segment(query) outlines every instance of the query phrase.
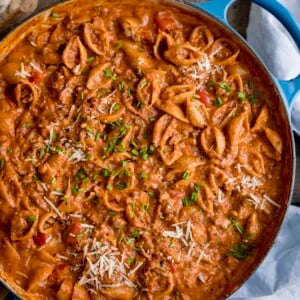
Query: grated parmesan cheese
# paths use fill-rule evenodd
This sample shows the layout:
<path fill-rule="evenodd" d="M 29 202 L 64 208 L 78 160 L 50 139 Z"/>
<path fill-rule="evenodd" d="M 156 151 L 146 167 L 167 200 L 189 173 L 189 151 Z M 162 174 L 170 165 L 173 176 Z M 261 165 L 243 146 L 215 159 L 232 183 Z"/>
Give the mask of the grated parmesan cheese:
<path fill-rule="evenodd" d="M 28 79 L 26 78 L 31 76 L 31 74 L 26 71 L 25 70 L 24 64 L 25 63 L 21 62 L 21 69 L 20 71 L 16 71 L 15 74 L 15 75 L 25 79 Z"/>
<path fill-rule="evenodd" d="M 62 214 L 52 202 L 48 198 L 44 196 L 43 198 L 46 203 L 54 210 L 59 217 L 63 219 L 63 215 Z"/>
<path fill-rule="evenodd" d="M 29 63 L 31 67 L 40 73 L 44 73 L 43 72 L 40 68 L 36 62 L 33 61 Z"/>
<path fill-rule="evenodd" d="M 196 266 L 200 266 L 199 265 L 201 262 L 203 258 L 204 257 L 209 258 L 205 253 L 204 251 L 208 248 L 209 244 L 208 242 L 203 248 L 203 249 L 199 251 L 200 254 L 197 260 L 196 265 Z"/>

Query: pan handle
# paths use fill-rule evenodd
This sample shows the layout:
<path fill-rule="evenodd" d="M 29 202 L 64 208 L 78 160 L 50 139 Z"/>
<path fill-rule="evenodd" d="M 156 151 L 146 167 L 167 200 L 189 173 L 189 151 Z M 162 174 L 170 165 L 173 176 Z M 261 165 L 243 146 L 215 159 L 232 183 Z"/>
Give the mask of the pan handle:
<path fill-rule="evenodd" d="M 293 130 L 300 136 L 300 74 L 295 78 L 288 81 L 280 80 L 276 79 L 277 82 L 281 89 L 286 101 L 291 118 Z M 299 50 L 300 48 L 300 25 L 294 18 L 290 12 L 280 3 L 276 0 L 271 1 L 267 0 L 252 0 L 253 3 L 255 3 L 269 11 L 271 13 L 281 22 L 291 35 Z"/>
<path fill-rule="evenodd" d="M 280 80 L 274 77 L 273 78 L 279 88 L 287 106 L 288 111 L 291 117 L 292 125 L 295 132 L 300 136 L 300 73 L 296 78 L 288 81 Z M 289 32 L 294 40 L 299 49 L 300 47 L 300 26 L 299 24 L 288 10 L 280 3 L 276 0 L 249 0 L 252 2 L 257 4 L 267 10 L 277 18 Z M 227 19 L 227 12 L 229 7 L 235 0 L 212 0 L 208 1 L 199 3 L 193 3 L 193 5 L 197 7 L 206 11 L 216 17 L 222 22 L 231 27 Z"/>

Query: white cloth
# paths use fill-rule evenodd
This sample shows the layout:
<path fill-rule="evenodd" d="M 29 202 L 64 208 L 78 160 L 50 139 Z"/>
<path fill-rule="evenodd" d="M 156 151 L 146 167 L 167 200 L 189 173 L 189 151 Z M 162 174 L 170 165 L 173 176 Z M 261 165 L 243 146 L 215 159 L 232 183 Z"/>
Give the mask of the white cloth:
<path fill-rule="evenodd" d="M 273 247 L 262 264 L 244 285 L 228 299 L 233 300 L 300 300 L 300 207 L 290 206 L 282 227 Z M 271 14 L 254 4 L 252 4 L 247 32 L 248 41 L 260 56 L 266 64 L 271 72 L 278 78 L 287 80 L 292 79 L 300 73 L 300 56 L 299 51 L 281 24 Z M 300 0 L 280 0 L 293 14 L 296 19 L 300 22 Z"/>
<path fill-rule="evenodd" d="M 273 75 L 279 79 L 289 80 L 295 78 L 300 72 L 300 55 L 299 50 L 286 30 L 280 22 L 275 17 L 265 10 L 255 4 L 252 4 L 249 19 L 249 24 L 247 30 L 247 39 L 249 43 L 255 50 L 265 63 Z M 300 0 L 279 0 L 286 8 L 290 10 L 297 21 L 300 22 Z M 269 0 L 273 2 L 277 0 Z"/>
<path fill-rule="evenodd" d="M 273 247 L 260 267 L 240 289 L 229 298 L 229 300 L 248 300 L 252 299 L 259 300 L 300 300 L 300 207 L 290 206 L 282 227 Z"/>

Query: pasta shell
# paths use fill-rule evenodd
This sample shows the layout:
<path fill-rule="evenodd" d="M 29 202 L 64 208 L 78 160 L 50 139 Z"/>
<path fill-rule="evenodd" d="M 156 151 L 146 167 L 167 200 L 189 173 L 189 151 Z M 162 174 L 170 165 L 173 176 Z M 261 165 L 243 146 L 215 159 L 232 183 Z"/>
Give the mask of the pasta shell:
<path fill-rule="evenodd" d="M 248 118 L 248 114 L 247 112 L 243 112 L 238 116 L 232 119 L 228 126 L 227 130 L 229 138 L 229 141 L 232 146 L 235 146 L 239 144 L 244 140 L 246 139 L 249 133 L 249 127 L 250 127 Z"/>
<path fill-rule="evenodd" d="M 271 158 L 275 158 L 276 160 L 280 160 L 281 158 L 283 146 L 282 139 L 281 137 L 276 131 L 269 128 L 265 128 L 265 133 L 268 140 L 272 146 L 273 152 L 275 154 L 271 155 L 272 154 L 268 151 L 265 151 L 266 154 L 270 153 L 269 154 L 269 155 Z"/>
<path fill-rule="evenodd" d="M 141 45 L 138 43 L 125 40 L 118 41 L 120 42 L 118 43 L 122 44 L 122 49 L 126 54 L 127 61 L 137 72 L 142 73 L 146 73 L 154 69 L 157 69 L 156 61 L 145 51 L 141 51 Z"/>
<path fill-rule="evenodd" d="M 161 91 L 166 85 L 166 78 L 165 80 L 166 73 L 165 71 L 157 70 L 153 70 L 145 75 L 138 85 L 137 90 L 137 97 L 141 102 L 147 106 L 151 106 L 157 102 L 161 93 Z"/>
<path fill-rule="evenodd" d="M 161 98 L 163 101 L 168 100 L 176 104 L 182 104 L 186 102 L 187 100 L 192 98 L 196 91 L 196 89 L 195 85 L 191 84 L 188 84 L 184 85 L 176 85 L 169 87 L 161 94 Z"/>
<path fill-rule="evenodd" d="M 89 23 L 86 23 L 84 26 L 83 35 L 84 41 L 87 46 L 91 50 L 95 53 L 101 56 L 105 55 L 109 50 L 110 37 L 109 34 L 105 28 L 104 24 L 98 24 L 100 23 L 104 23 L 102 19 L 98 18 L 97 21 L 97 25 Z"/>
<path fill-rule="evenodd" d="M 74 283 L 73 285 L 72 279 L 68 278 L 64 278 L 62 282 L 56 295 L 57 300 L 62 300 L 71 299 L 73 288 Z"/>
<path fill-rule="evenodd" d="M 210 30 L 204 25 L 199 25 L 201 26 L 197 26 L 192 32 L 189 38 L 191 45 L 203 51 L 206 51 L 212 45 L 214 41 L 214 37 Z"/>
<path fill-rule="evenodd" d="M 215 41 L 211 47 L 209 54 L 209 58 L 210 58 L 212 64 L 219 65 L 227 65 L 233 63 L 239 54 L 240 50 L 238 46 L 230 40 L 226 38 L 220 38 Z"/>
<path fill-rule="evenodd" d="M 264 161 L 264 160 L 261 153 L 256 149 L 250 149 L 253 147 L 245 145 L 240 149 L 238 159 L 240 163 L 241 163 L 243 168 L 249 175 L 254 176 L 260 177 L 264 175 L 265 174 Z"/>
<path fill-rule="evenodd" d="M 9 136 L 14 137 L 15 135 L 15 119 L 16 117 L 13 111 L 9 111 L 3 112 L 5 111 L 0 111 L 0 118 L 1 122 L 0 131 L 1 135 L 5 136 Z"/>
<path fill-rule="evenodd" d="M 85 68 L 87 61 L 87 52 L 79 37 L 75 37 L 71 38 L 63 52 L 62 57 L 63 62 L 68 68 L 73 70 L 74 74 L 81 74 L 82 70 Z"/>
<path fill-rule="evenodd" d="M 215 157 L 220 158 L 223 153 L 226 147 L 226 140 L 224 135 L 222 131 L 217 127 L 208 127 L 201 133 L 201 137 L 200 139 L 202 148 L 208 156 L 213 158 Z"/>
<path fill-rule="evenodd" d="M 251 128 L 252 132 L 262 132 L 265 128 L 268 122 L 269 118 L 269 112 L 267 106 L 264 106 L 261 110 L 258 116 L 252 129 Z"/>
<path fill-rule="evenodd" d="M 229 76 L 228 76 L 227 80 L 229 87 L 230 85 L 231 91 L 231 92 L 235 92 L 235 93 L 239 92 L 243 92 L 244 91 L 242 78 L 241 77 L 239 74 L 234 74 Z"/>
<path fill-rule="evenodd" d="M 37 227 L 39 217 L 37 212 L 35 211 L 25 211 L 25 210 L 15 215 L 12 217 L 11 224 L 11 234 L 10 236 L 12 241 L 22 241 L 30 239 L 35 234 Z M 31 215 L 35 216 L 35 218 L 32 222 L 28 220 L 29 216 L 33 216 Z"/>
<path fill-rule="evenodd" d="M 153 278 L 155 278 L 156 282 L 160 278 L 161 281 L 166 283 L 165 289 L 156 293 L 154 293 L 148 292 L 148 295 L 149 299 L 156 300 L 162 300 L 166 297 L 171 294 L 175 286 L 175 282 L 173 276 L 173 274 L 165 269 L 162 269 L 158 267 L 153 270 L 145 274 L 146 278 L 146 280 L 151 278 L 151 282 L 153 282 Z"/>
<path fill-rule="evenodd" d="M 169 34 L 165 32 L 159 32 L 159 33 L 156 39 L 155 45 L 153 46 L 154 54 L 155 58 L 159 60 L 163 60 L 163 55 L 160 50 L 164 48 L 164 44 L 166 43 L 168 48 L 175 44 L 175 42 L 172 36 Z"/>
<path fill-rule="evenodd" d="M 157 148 L 159 145 L 161 140 L 164 133 L 172 118 L 170 115 L 166 114 L 165 114 L 159 118 L 155 123 L 153 131 L 153 143 Z"/>
<path fill-rule="evenodd" d="M 236 112 L 237 110 L 237 105 L 234 103 L 227 103 L 219 107 L 213 112 L 211 120 L 213 125 L 214 125 L 222 129 L 224 127 L 225 127 L 232 118 Z"/>
<path fill-rule="evenodd" d="M 126 211 L 126 198 L 128 197 L 128 193 L 134 189 L 136 183 L 136 179 L 134 173 L 133 165 L 130 164 L 125 167 L 120 168 L 114 171 L 114 175 L 109 177 L 104 195 L 103 201 L 106 207 L 111 210 L 119 212 L 120 211 Z M 111 198 L 111 191 L 113 191 L 114 196 L 115 197 Z"/>
<path fill-rule="evenodd" d="M 106 89 L 110 88 L 112 84 L 112 80 L 110 77 L 106 77 L 105 74 L 105 70 L 108 70 L 109 68 L 109 64 L 107 63 L 103 63 L 105 64 L 100 64 L 94 67 L 90 72 L 88 76 L 87 82 L 86 84 L 88 89 L 93 90 L 101 87 L 102 88 L 106 88 Z"/>
<path fill-rule="evenodd" d="M 213 200 L 215 197 L 215 196 L 210 188 L 205 183 L 204 185 L 200 187 L 200 193 L 198 193 L 198 196 L 196 202 L 200 207 L 203 211 L 204 211 L 209 215 L 213 216 L 214 215 L 214 211 Z"/>
<path fill-rule="evenodd" d="M 196 63 L 202 59 L 204 55 L 204 53 L 199 50 L 195 47 L 192 46 L 189 42 L 185 42 L 185 43 L 179 45 L 175 45 L 171 46 L 168 50 L 164 52 L 164 57 L 176 65 L 181 66 L 190 66 Z"/>
<path fill-rule="evenodd" d="M 218 168 L 214 166 L 211 166 L 209 172 L 209 185 L 212 191 L 216 194 L 218 193 L 219 189 L 220 188 L 224 186 L 226 185 L 224 184 L 228 181 L 229 177 L 224 170 Z"/>
<path fill-rule="evenodd" d="M 157 148 L 160 155 L 165 164 L 170 165 L 174 163 L 182 154 L 179 143 L 176 143 L 178 138 L 183 138 L 178 136 L 177 129 L 178 122 L 175 118 L 171 118 L 167 115 L 163 115 L 157 122 L 154 127 L 153 140 L 154 144 Z"/>
<path fill-rule="evenodd" d="M 35 268 L 31 273 L 30 282 L 29 280 L 28 288 L 28 292 L 33 293 L 40 289 L 41 287 L 41 283 L 46 281 L 46 279 L 50 276 L 53 271 L 54 267 L 54 263 L 53 265 L 43 264 L 39 265 L 41 266 Z"/>
<path fill-rule="evenodd" d="M 123 287 L 106 288 L 102 290 L 102 294 L 103 294 L 111 298 L 112 299 L 117 299 L 132 300 L 134 297 L 135 290 L 134 289 L 127 286 L 121 286 Z"/>
<path fill-rule="evenodd" d="M 209 117 L 206 106 L 201 102 L 195 99 L 189 98 L 186 103 L 186 114 L 189 121 L 193 126 L 200 128 L 204 128 L 208 125 L 209 119 Z"/>
<path fill-rule="evenodd" d="M 120 21 L 122 28 L 126 37 L 133 39 L 135 41 L 139 40 L 138 39 L 137 35 L 139 30 L 141 26 L 142 25 L 140 20 L 136 17 L 122 17 Z"/>
<path fill-rule="evenodd" d="M 32 83 L 26 80 L 20 80 L 20 81 L 17 85 L 14 90 L 17 103 L 18 107 L 22 107 L 27 104 L 29 104 L 33 107 L 38 100 L 39 94 L 39 93 L 38 89 L 35 84 Z"/>
<path fill-rule="evenodd" d="M 73 288 L 72 296 L 72 300 L 89 300 L 90 298 L 88 292 L 85 287 L 78 282 L 76 282 Z"/>
<path fill-rule="evenodd" d="M 183 110 L 182 109 L 179 105 L 174 104 L 171 100 L 165 100 L 167 101 L 155 103 L 155 107 L 156 107 L 164 112 L 169 114 L 170 115 L 183 122 L 188 123 L 188 121 L 184 114 Z"/>

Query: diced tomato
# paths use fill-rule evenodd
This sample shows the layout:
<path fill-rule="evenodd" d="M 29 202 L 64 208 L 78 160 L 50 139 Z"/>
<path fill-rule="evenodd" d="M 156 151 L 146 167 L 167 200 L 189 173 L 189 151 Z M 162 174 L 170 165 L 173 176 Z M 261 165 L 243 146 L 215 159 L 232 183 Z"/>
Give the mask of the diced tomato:
<path fill-rule="evenodd" d="M 83 229 L 84 228 L 82 228 L 80 223 L 76 222 L 71 225 L 69 234 L 67 238 L 67 242 L 71 244 L 75 243 L 76 241 L 76 237 L 74 236 L 80 235 L 78 234 L 82 233 Z"/>
<path fill-rule="evenodd" d="M 35 72 L 29 77 L 29 81 L 33 83 L 37 83 L 41 81 L 41 74 L 39 72 Z"/>
<path fill-rule="evenodd" d="M 45 244 L 46 244 L 46 234 L 39 232 L 38 231 L 37 235 L 33 236 L 33 240 L 34 242 L 37 246 L 41 246 Z"/>
<path fill-rule="evenodd" d="M 210 106 L 211 104 L 211 99 L 208 93 L 204 90 L 197 90 L 196 92 L 199 97 L 199 101 L 203 103 L 206 106 Z"/>
<path fill-rule="evenodd" d="M 177 268 L 175 263 L 171 261 L 168 261 L 170 271 L 173 273 L 177 272 Z"/>
<path fill-rule="evenodd" d="M 154 18 L 155 23 L 159 29 L 163 30 L 164 31 L 180 28 L 182 28 L 182 24 L 177 20 L 176 20 L 174 16 L 171 12 L 167 11 L 161 11 L 157 13 Z"/>

